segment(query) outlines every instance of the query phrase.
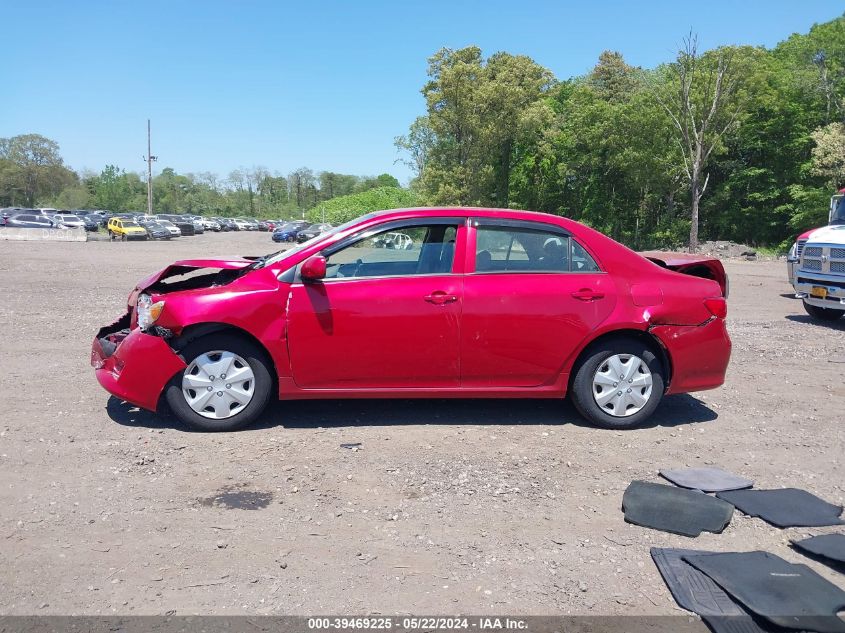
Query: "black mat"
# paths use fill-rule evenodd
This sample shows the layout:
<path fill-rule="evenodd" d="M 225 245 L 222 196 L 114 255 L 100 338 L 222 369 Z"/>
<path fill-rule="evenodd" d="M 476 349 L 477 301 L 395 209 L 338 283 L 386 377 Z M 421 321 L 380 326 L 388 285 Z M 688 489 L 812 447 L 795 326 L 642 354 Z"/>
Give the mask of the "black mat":
<path fill-rule="evenodd" d="M 753 485 L 753 481 L 718 468 L 710 467 L 700 467 L 698 468 L 672 469 L 663 469 L 659 470 L 660 475 L 678 486 L 691 489 L 696 489 L 706 492 L 716 492 L 748 488 Z"/>
<path fill-rule="evenodd" d="M 837 569 L 845 574 L 845 534 L 826 534 L 812 537 L 798 541 L 792 541 L 793 545 L 802 552 L 808 553 L 837 565 Z"/>
<path fill-rule="evenodd" d="M 715 581 L 722 589 L 752 612 L 779 626 L 796 629 L 804 629 L 821 633 L 845 633 L 845 622 L 836 616 L 837 611 L 845 609 L 845 593 L 805 565 L 792 564 L 768 552 L 755 551 L 743 553 L 726 553 L 702 555 L 686 555 L 682 558 Z"/>
<path fill-rule="evenodd" d="M 792 488 L 771 490 L 741 490 L 720 492 L 715 496 L 730 503 L 747 515 L 758 517 L 777 527 L 809 527 L 845 524 L 839 517 L 843 507 L 831 504 L 804 490 Z"/>
<path fill-rule="evenodd" d="M 733 513 L 733 505 L 702 493 L 670 486 L 634 480 L 628 487 L 623 496 L 623 509 L 626 521 L 638 525 L 692 537 L 698 536 L 702 531 L 721 532 L 730 521 Z"/>
<path fill-rule="evenodd" d="M 737 603 L 710 578 L 681 558 L 686 555 L 708 555 L 714 552 L 665 548 L 653 548 L 649 551 L 666 584 L 679 606 L 699 615 L 715 633 L 766 633 L 766 630 L 757 624 L 741 605 Z"/>

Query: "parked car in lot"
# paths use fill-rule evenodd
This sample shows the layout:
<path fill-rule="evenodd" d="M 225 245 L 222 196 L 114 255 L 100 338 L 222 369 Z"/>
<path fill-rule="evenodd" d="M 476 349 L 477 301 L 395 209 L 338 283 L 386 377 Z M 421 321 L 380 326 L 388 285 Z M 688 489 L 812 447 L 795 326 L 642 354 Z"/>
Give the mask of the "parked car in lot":
<path fill-rule="evenodd" d="M 205 230 L 204 224 L 202 220 L 199 216 L 183 215 L 184 220 L 192 222 L 194 229 L 195 234 L 203 234 Z"/>
<path fill-rule="evenodd" d="M 167 229 L 170 233 L 172 237 L 179 237 L 182 235 L 181 231 L 178 227 L 168 220 L 157 218 L 156 221 L 158 224 Z"/>
<path fill-rule="evenodd" d="M 717 281 L 679 273 L 651 261 L 584 225 L 556 216 L 522 211 L 448 208 L 395 210 L 370 214 L 323 233 L 311 242 L 256 259 L 181 260 L 139 282 L 128 298 L 128 312 L 112 325 L 101 329 L 92 343 L 91 361 L 100 384 L 117 397 L 154 412 L 165 402 L 182 422 L 204 430 L 233 430 L 256 420 L 271 398 L 450 397 L 561 398 L 569 394 L 579 411 L 595 425 L 612 428 L 632 427 L 648 419 L 665 394 L 712 389 L 722 384 L 732 348 L 725 326 L 726 290 Z M 410 250 L 376 248 L 380 235 L 401 232 L 413 239 Z M 716 259 L 703 257 L 706 266 L 722 266 Z"/>
<path fill-rule="evenodd" d="M 119 217 L 113 217 L 108 222 L 107 228 L 110 239 L 114 240 L 119 238 L 121 241 L 134 240 L 148 240 L 148 235 L 146 230 L 133 220 Z"/>
<path fill-rule="evenodd" d="M 272 235 L 272 240 L 275 242 L 295 242 L 297 233 L 310 225 L 307 221 L 291 221 L 283 224 L 279 227 L 275 229 Z"/>
<path fill-rule="evenodd" d="M 221 231 L 221 226 L 215 219 L 207 217 L 199 216 L 193 216 L 197 219 L 202 223 L 204 229 L 212 231 L 217 232 Z"/>
<path fill-rule="evenodd" d="M 185 219 L 180 215 L 174 214 L 157 214 L 157 219 L 169 221 L 179 229 L 182 236 L 192 236 L 196 234 L 193 221 Z"/>
<path fill-rule="evenodd" d="M 61 213 L 54 216 L 53 218 L 59 227 L 64 228 L 85 228 L 85 223 L 79 216 L 68 213 Z"/>
<path fill-rule="evenodd" d="M 251 224 L 246 220 L 242 218 L 233 218 L 232 222 L 235 228 L 235 230 L 244 231 L 248 230 L 252 230 Z"/>
<path fill-rule="evenodd" d="M 159 221 L 151 220 L 139 220 L 138 224 L 145 229 L 150 239 L 157 240 L 170 240 L 173 236 L 169 227 L 167 227 Z"/>
<path fill-rule="evenodd" d="M 227 232 L 237 230 L 232 219 L 230 218 L 216 217 L 212 218 L 219 224 L 221 231 Z"/>
<path fill-rule="evenodd" d="M 82 218 L 86 231 L 95 232 L 99 230 L 103 217 L 98 214 L 94 213 L 86 213 Z"/>
<path fill-rule="evenodd" d="M 0 209 L 0 226 L 5 226 L 7 219 L 15 215 L 24 214 L 30 214 L 34 211 L 29 209 L 18 207 L 8 207 Z"/>
<path fill-rule="evenodd" d="M 413 241 L 411 237 L 404 233 L 394 232 L 390 232 L 382 235 L 374 242 L 374 246 L 378 248 L 383 248 L 401 250 L 407 250 L 413 247 Z"/>
<path fill-rule="evenodd" d="M 5 226 L 11 228 L 58 228 L 58 222 L 49 216 L 38 213 L 24 213 L 9 216 L 5 222 Z"/>
<path fill-rule="evenodd" d="M 296 242 L 301 243 L 314 238 L 319 235 L 328 231 L 332 228 L 332 224 L 322 223 L 315 223 L 297 232 L 296 238 Z"/>

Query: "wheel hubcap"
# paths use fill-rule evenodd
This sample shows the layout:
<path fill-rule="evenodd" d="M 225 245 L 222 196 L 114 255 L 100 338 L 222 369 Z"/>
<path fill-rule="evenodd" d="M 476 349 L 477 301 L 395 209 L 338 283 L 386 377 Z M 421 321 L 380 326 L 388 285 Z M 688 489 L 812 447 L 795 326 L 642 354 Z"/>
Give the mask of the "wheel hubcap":
<path fill-rule="evenodd" d="M 628 417 L 640 411 L 648 402 L 651 396 L 653 383 L 652 375 L 645 361 L 635 355 L 625 354 L 616 354 L 604 360 L 596 370 L 592 384 L 593 397 L 602 410 L 615 417 Z"/>
<path fill-rule="evenodd" d="M 210 351 L 200 355 L 190 363 L 183 373 L 182 386 L 183 397 L 192 410 L 204 417 L 214 419 L 223 419 L 231 417 L 243 410 L 250 402 L 254 393 L 254 374 L 246 360 L 236 354 L 226 351 Z"/>

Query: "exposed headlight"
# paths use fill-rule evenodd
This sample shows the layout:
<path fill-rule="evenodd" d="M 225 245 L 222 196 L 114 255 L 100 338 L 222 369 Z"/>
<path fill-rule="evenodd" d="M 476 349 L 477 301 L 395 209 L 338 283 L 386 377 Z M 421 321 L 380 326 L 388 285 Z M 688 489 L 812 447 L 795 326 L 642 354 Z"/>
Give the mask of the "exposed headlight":
<path fill-rule="evenodd" d="M 157 320 L 161 314 L 165 304 L 164 300 L 153 303 L 150 296 L 142 293 L 138 298 L 136 306 L 137 314 L 137 322 L 140 329 L 144 331 L 150 328 Z"/>

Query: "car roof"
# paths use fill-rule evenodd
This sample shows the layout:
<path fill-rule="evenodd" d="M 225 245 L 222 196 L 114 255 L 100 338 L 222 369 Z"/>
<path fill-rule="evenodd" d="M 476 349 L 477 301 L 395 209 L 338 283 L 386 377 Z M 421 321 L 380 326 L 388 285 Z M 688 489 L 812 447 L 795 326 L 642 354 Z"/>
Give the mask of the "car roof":
<path fill-rule="evenodd" d="M 442 207 L 418 207 L 394 209 L 374 212 L 368 215 L 373 218 L 395 217 L 399 218 L 408 216 L 421 217 L 437 217 L 447 215 L 453 215 L 471 217 L 492 217 L 496 218 L 542 222 L 560 224 L 564 224 L 572 221 L 564 217 L 543 212 L 496 208 L 453 206 L 446 206 Z"/>

